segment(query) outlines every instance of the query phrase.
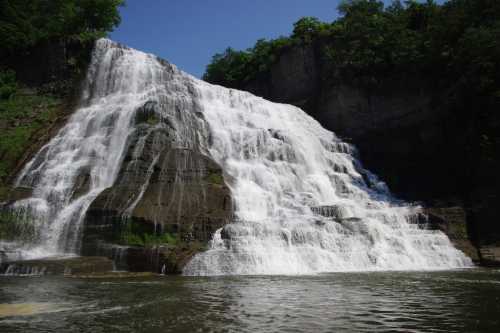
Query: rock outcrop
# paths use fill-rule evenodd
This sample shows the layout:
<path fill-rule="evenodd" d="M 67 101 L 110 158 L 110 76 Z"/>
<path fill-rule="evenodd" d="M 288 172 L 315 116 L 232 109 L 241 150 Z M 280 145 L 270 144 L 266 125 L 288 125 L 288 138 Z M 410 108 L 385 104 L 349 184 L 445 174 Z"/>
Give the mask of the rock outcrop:
<path fill-rule="evenodd" d="M 433 229 L 440 230 L 447 234 L 454 246 L 463 252 L 475 262 L 480 262 L 480 257 L 477 248 L 472 243 L 469 238 L 469 234 L 467 226 L 467 219 L 465 210 L 461 207 L 457 206 L 453 207 L 428 208 L 424 210 L 425 216 L 426 227 Z"/>

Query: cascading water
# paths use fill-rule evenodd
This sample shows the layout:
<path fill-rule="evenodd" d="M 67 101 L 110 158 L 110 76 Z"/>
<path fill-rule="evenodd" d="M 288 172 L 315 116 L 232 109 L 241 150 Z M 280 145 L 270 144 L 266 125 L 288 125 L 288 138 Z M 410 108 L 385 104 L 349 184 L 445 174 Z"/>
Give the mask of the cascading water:
<path fill-rule="evenodd" d="M 255 274 L 307 274 L 333 271 L 442 269 L 471 266 L 470 259 L 453 247 L 448 238 L 440 231 L 425 230 L 409 221 L 418 214 L 420 208 L 408 205 L 394 199 L 385 185 L 363 167 L 357 159 L 354 147 L 343 142 L 298 108 L 288 105 L 272 103 L 247 93 L 197 82 L 198 95 L 213 141 L 208 149 L 213 158 L 220 163 L 225 171 L 234 181 L 229 184 L 234 196 L 236 221 L 216 233 L 212 241 L 211 249 L 195 257 L 184 270 L 185 275 Z"/>
<path fill-rule="evenodd" d="M 13 209 L 17 215 L 34 222 L 36 230 L 36 239 L 22 249 L 22 259 L 67 254 L 74 254 L 78 251 L 80 228 L 87 209 L 93 200 L 105 189 L 113 184 L 120 167 L 127 139 L 134 129 L 132 118 L 138 107 L 155 96 L 155 91 L 159 80 L 156 76 L 159 65 L 155 57 L 122 47 L 118 47 L 109 40 L 98 40 L 83 92 L 81 106 L 60 131 L 26 166 L 18 178 L 17 185 L 33 188 L 32 197 L 15 203 Z"/>
<path fill-rule="evenodd" d="M 119 46 L 107 40 L 101 40 L 97 43 L 84 94 L 84 106 L 78 110 L 55 138 L 28 164 L 19 178 L 19 185 L 34 187 L 33 197 L 16 203 L 15 209 L 35 218 L 41 231 L 41 239 L 28 253 L 34 255 L 77 251 L 80 225 L 87 208 L 100 192 L 113 185 L 120 167 L 127 139 L 134 130 L 133 116 L 136 110 L 151 100 L 164 105 L 154 110 L 164 119 L 176 114 L 180 145 L 194 145 L 221 165 L 232 193 L 234 206 L 234 221 L 215 233 L 209 250 L 195 256 L 183 270 L 186 275 L 253 274 L 304 274 L 335 271 L 372 270 L 442 269 L 471 266 L 471 260 L 454 248 L 446 236 L 438 231 L 424 230 L 409 220 L 419 212 L 419 207 L 407 205 L 394 199 L 381 181 L 363 168 L 357 159 L 354 147 L 343 142 L 298 108 L 288 105 L 272 103 L 248 93 L 211 85 L 187 75 L 153 56 Z M 149 168 L 145 186 L 137 188 L 137 195 L 126 215 L 140 199 L 151 174 Z M 88 175 L 90 180 L 85 191 L 77 189 L 81 175 Z M 158 159 L 152 159 L 151 170 Z M 179 101 L 174 106 L 170 100 Z"/>

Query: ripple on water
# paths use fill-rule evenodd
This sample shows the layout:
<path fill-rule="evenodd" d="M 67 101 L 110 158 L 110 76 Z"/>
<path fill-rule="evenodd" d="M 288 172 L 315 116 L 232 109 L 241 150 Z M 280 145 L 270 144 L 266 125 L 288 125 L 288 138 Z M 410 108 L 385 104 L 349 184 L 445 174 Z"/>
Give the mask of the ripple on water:
<path fill-rule="evenodd" d="M 2 280 L 0 287 L 0 300 L 13 303 L 0 305 L 0 332 L 24 332 L 39 331 L 80 332 L 221 332 L 455 332 L 497 332 L 500 324 L 498 317 L 500 310 L 500 287 L 487 281 L 500 282 L 500 273 L 493 271 L 471 271 L 467 272 L 336 274 L 308 277 L 240 277 L 195 279 L 182 277 L 111 280 L 106 281 L 40 278 L 34 279 L 11 278 Z"/>

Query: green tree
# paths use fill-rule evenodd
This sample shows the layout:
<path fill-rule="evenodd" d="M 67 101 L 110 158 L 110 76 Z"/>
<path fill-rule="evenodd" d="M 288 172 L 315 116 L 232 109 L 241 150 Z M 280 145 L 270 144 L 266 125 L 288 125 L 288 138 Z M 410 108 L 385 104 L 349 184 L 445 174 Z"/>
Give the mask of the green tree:
<path fill-rule="evenodd" d="M 441 5 L 432 0 L 423 1 L 409 0 L 395 0 L 387 8 L 380 0 L 345 0 L 337 7 L 341 17 L 331 23 L 324 23 L 313 17 L 304 17 L 296 22 L 290 37 L 282 37 L 276 40 L 258 40 L 254 47 L 242 53 L 235 51 L 213 59 L 217 64 L 213 63 L 207 67 L 207 78 L 212 82 L 239 88 L 245 87 L 245 83 L 257 76 L 265 77 L 286 48 L 314 42 L 324 65 L 322 75 L 324 80 L 333 80 L 339 76 L 374 83 L 388 75 L 419 75 L 438 85 L 456 85 L 458 81 L 473 88 L 480 94 L 500 95 L 499 50 L 500 0 L 450 0 Z"/>
<path fill-rule="evenodd" d="M 314 39 L 321 31 L 326 29 L 326 24 L 321 22 L 315 17 L 303 17 L 294 23 L 294 27 L 291 38 L 304 43 L 311 43 Z"/>
<path fill-rule="evenodd" d="M 237 51 L 231 48 L 227 48 L 224 53 L 214 55 L 211 62 L 208 66 L 203 78 L 207 81 L 227 86 L 235 86 L 244 80 L 246 74 L 245 71 L 245 66 L 249 63 L 250 55 L 244 51 Z"/>
<path fill-rule="evenodd" d="M 27 48 L 41 41 L 51 39 L 74 39 L 87 40 L 102 37 L 120 23 L 119 7 L 125 4 L 123 0 L 4 0 L 0 2 L 0 39 L 3 43 L 2 50 L 10 53 Z"/>

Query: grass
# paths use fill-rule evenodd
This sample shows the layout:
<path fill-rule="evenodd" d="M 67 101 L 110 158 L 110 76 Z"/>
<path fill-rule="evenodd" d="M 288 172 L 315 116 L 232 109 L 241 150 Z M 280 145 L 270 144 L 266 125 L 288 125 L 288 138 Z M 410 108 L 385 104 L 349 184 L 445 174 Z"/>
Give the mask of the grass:
<path fill-rule="evenodd" d="M 14 170 L 18 162 L 26 151 L 31 147 L 36 136 L 40 130 L 50 128 L 50 125 L 57 119 L 62 101 L 60 99 L 50 95 L 19 91 L 6 99 L 0 99 L 0 188 L 6 186 L 6 179 Z"/>

